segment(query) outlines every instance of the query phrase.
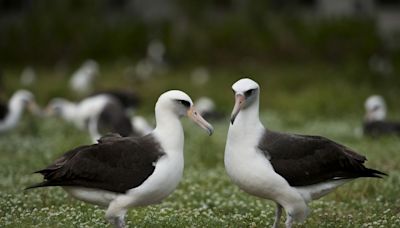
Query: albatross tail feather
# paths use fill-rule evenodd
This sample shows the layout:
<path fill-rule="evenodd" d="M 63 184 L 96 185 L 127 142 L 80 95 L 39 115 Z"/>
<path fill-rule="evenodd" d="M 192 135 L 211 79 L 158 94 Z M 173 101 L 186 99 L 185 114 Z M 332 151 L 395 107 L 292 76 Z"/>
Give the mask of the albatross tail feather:
<path fill-rule="evenodd" d="M 43 187 L 58 186 L 65 186 L 65 184 L 58 182 L 54 181 L 50 181 L 46 180 L 47 181 L 43 181 L 43 182 L 32 185 L 25 188 L 25 190 L 29 190 L 30 189 Z"/>
<path fill-rule="evenodd" d="M 40 183 L 38 183 L 27 187 L 23 190 L 27 190 L 35 188 L 44 187 L 53 186 L 48 183 L 50 182 L 45 181 Z"/>
<path fill-rule="evenodd" d="M 383 176 L 388 176 L 388 174 L 382 172 L 374 169 L 367 168 L 367 170 L 366 170 L 368 173 L 368 177 L 383 178 Z"/>

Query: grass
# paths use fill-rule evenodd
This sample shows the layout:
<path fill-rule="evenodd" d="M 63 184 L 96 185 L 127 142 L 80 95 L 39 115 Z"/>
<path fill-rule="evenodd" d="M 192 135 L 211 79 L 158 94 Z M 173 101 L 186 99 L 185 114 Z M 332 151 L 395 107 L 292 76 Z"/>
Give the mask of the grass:
<path fill-rule="evenodd" d="M 374 78 L 359 85 L 343 75 L 353 75 L 352 71 L 347 69 L 335 69 L 328 66 L 317 66 L 313 68 L 316 72 L 321 70 L 331 77 L 322 79 L 317 76 L 311 81 L 312 70 L 307 67 L 294 66 L 290 68 L 274 67 L 267 69 L 254 69 L 257 79 L 263 87 L 262 113 L 261 118 L 267 127 L 277 130 L 308 134 L 323 135 L 342 143 L 369 157 L 368 166 L 387 172 L 389 176 L 383 180 L 371 179 L 360 179 L 345 185 L 327 196 L 310 204 L 311 213 L 306 222 L 296 227 L 400 227 L 400 157 L 399 153 L 400 139 L 395 137 L 388 137 L 377 139 L 364 138 L 359 135 L 360 119 L 362 115 L 362 101 L 368 93 L 383 91 L 389 98 L 389 107 L 399 94 L 389 82 L 372 83 Z M 47 165 L 67 150 L 76 146 L 90 142 L 88 135 L 57 119 L 42 119 L 24 115 L 23 120 L 16 130 L 0 136 L 0 227 L 107 227 L 103 209 L 74 200 L 58 187 L 24 191 L 24 187 L 41 180 L 40 176 L 30 174 L 34 171 Z M 183 178 L 176 191 L 159 205 L 131 209 L 128 214 L 128 225 L 139 227 L 264 227 L 273 225 L 274 203 L 248 195 L 231 183 L 223 168 L 223 155 L 227 130 L 227 121 L 214 123 L 215 134 L 211 137 L 188 120 L 184 120 L 185 136 L 185 169 Z M 153 85 L 145 84 L 135 84 L 135 88 L 142 93 L 145 102 L 140 112 L 150 118 L 156 96 L 169 88 L 184 88 L 194 98 L 204 94 L 214 97 L 222 110 L 229 113 L 232 103 L 230 86 L 241 73 L 218 69 L 211 72 L 216 75 L 206 88 L 191 85 L 182 79 L 188 74 L 187 70 L 175 71 L 166 76 L 152 79 Z M 32 89 L 42 105 L 52 96 L 65 96 L 74 97 L 63 87 L 66 76 L 57 76 L 49 69 L 39 69 L 39 78 L 42 82 Z M 122 72 L 118 66 L 103 69 L 103 82 L 98 87 L 102 88 L 116 86 L 120 87 L 126 79 L 116 80 L 116 76 L 111 77 L 111 72 Z M 7 68 L 5 80 L 9 89 L 17 88 L 16 71 Z M 316 103 L 317 107 L 311 107 L 306 100 Z M 128 85 L 132 87 L 134 83 L 129 81 Z M 263 78 L 262 75 L 275 75 Z"/>

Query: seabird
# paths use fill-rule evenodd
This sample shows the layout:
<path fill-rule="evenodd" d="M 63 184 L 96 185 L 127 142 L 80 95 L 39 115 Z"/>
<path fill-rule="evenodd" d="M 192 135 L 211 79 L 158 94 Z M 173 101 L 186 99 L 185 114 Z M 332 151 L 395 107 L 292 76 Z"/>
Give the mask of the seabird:
<path fill-rule="evenodd" d="M 36 73 L 33 67 L 31 66 L 26 66 L 23 70 L 21 74 L 20 79 L 21 85 L 26 86 L 30 86 L 35 83 L 37 76 L 36 78 Z"/>
<path fill-rule="evenodd" d="M 149 79 L 156 74 L 164 73 L 167 69 L 168 66 L 164 58 L 166 50 L 165 46 L 162 41 L 158 40 L 153 40 L 148 44 L 146 57 L 142 59 L 136 64 L 135 69 L 135 74 L 139 80 L 144 81 L 148 80 Z"/>
<path fill-rule="evenodd" d="M 390 76 L 393 72 L 393 65 L 389 58 L 381 54 L 373 54 L 369 59 L 368 64 L 369 62 L 369 67 L 371 71 L 371 72 L 376 73 L 382 76 Z"/>
<path fill-rule="evenodd" d="M 377 95 L 373 95 L 368 97 L 365 103 L 366 115 L 363 124 L 363 134 L 376 137 L 377 136 L 395 134 L 400 135 L 400 122 L 396 122 L 386 121 L 386 105 L 384 100 L 382 96 Z"/>
<path fill-rule="evenodd" d="M 138 107 L 140 103 L 140 97 L 135 93 L 131 91 L 123 90 L 105 90 L 103 91 L 99 91 L 92 94 L 91 96 L 95 96 L 103 94 L 108 95 L 114 98 L 120 102 L 123 107 L 128 111 L 126 112 L 134 112 Z"/>
<path fill-rule="evenodd" d="M 192 70 L 191 75 L 190 75 L 192 83 L 197 86 L 203 86 L 209 81 L 210 75 L 208 69 L 205 67 L 200 66 Z"/>
<path fill-rule="evenodd" d="M 141 81 L 146 81 L 150 79 L 153 75 L 155 70 L 155 67 L 151 61 L 145 58 L 138 61 L 138 62 L 135 66 L 135 72 L 136 78 L 140 80 Z"/>
<path fill-rule="evenodd" d="M 35 101 L 34 96 L 31 92 L 24 90 L 19 90 L 14 93 L 10 99 L 7 104 L 3 103 L 0 103 L 0 132 L 4 132 L 16 127 L 20 119 L 24 109 L 26 106 L 32 113 L 38 113 L 39 109 Z"/>
<path fill-rule="evenodd" d="M 157 67 L 161 67 L 165 65 L 166 64 L 164 58 L 166 51 L 166 50 L 165 46 L 161 40 L 159 40 L 155 39 L 150 42 L 147 49 L 147 58 Z"/>
<path fill-rule="evenodd" d="M 89 119 L 89 132 L 91 136 L 93 141 L 95 141 L 105 134 L 110 133 L 117 133 L 123 136 L 142 136 L 141 132 L 136 131 L 131 124 L 129 117 L 126 115 L 125 110 L 118 101 L 110 99 L 105 105 L 99 114 L 92 115 Z"/>
<path fill-rule="evenodd" d="M 46 109 L 46 113 L 49 115 L 55 115 L 62 118 L 68 122 L 72 122 L 75 126 L 82 130 L 87 129 L 89 132 L 93 141 L 97 140 L 106 133 L 117 133 L 123 136 L 130 136 L 137 135 L 130 122 L 130 120 L 126 114 L 125 110 L 119 101 L 110 96 L 101 94 L 95 96 L 91 96 L 84 99 L 77 103 L 61 98 L 55 98 L 50 101 Z"/>
<path fill-rule="evenodd" d="M 137 132 L 141 135 L 146 135 L 150 133 L 153 129 L 153 128 L 143 116 L 140 116 L 136 115 L 132 117 L 131 118 L 131 123 L 136 132 Z M 202 114 L 199 111 L 200 115 Z M 203 114 L 202 116 L 204 117 Z"/>
<path fill-rule="evenodd" d="M 201 97 L 194 102 L 196 108 L 201 115 L 205 118 L 209 120 L 220 120 L 224 118 L 224 115 L 220 112 L 218 112 L 215 108 L 216 106 L 214 102 L 211 98 L 207 97 L 203 96 L 205 97 Z"/>
<path fill-rule="evenodd" d="M 265 128 L 259 119 L 259 101 L 260 87 L 255 81 L 246 78 L 238 81 L 232 85 L 235 96 L 235 103 L 232 114 L 226 144 L 224 161 L 226 170 L 232 181 L 247 193 L 263 198 L 275 201 L 277 206 L 275 220 L 273 227 L 278 227 L 282 209 L 286 211 L 287 218 L 285 224 L 291 228 L 293 221 L 304 221 L 309 213 L 307 203 L 312 200 L 320 198 L 333 190 L 337 187 L 358 177 L 380 177 L 385 174 L 376 170 L 367 168 L 362 164 L 366 161 L 365 157 L 346 147 L 326 138 L 319 136 L 312 136 L 282 133 L 273 131 Z"/>
<path fill-rule="evenodd" d="M 142 206 L 159 203 L 175 190 L 182 176 L 184 164 L 183 150 L 184 144 L 184 134 L 180 118 L 186 115 L 211 135 L 213 131 L 212 126 L 201 117 L 194 108 L 192 101 L 188 95 L 181 91 L 171 90 L 161 95 L 155 106 L 156 127 L 151 134 L 141 137 L 123 137 L 112 135 L 101 138 L 97 144 L 78 147 L 67 152 L 47 168 L 35 172 L 43 174 L 45 181 L 27 188 L 54 186 L 60 186 L 72 196 L 86 202 L 107 207 L 106 218 L 117 227 L 124 227 L 124 217 L 128 208 Z"/>
<path fill-rule="evenodd" d="M 92 90 L 93 79 L 99 75 L 99 66 L 97 62 L 91 59 L 85 61 L 82 65 L 77 71 L 72 74 L 70 81 L 70 88 L 74 91 L 80 94 L 84 94 L 90 92 L 91 88 Z"/>

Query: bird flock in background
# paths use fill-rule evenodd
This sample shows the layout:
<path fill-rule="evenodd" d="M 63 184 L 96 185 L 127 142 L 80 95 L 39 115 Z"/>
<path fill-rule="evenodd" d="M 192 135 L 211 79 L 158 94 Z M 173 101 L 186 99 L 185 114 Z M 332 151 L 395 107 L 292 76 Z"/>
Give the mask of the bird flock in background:
<path fill-rule="evenodd" d="M 189 95 L 181 91 L 171 90 L 161 94 L 155 105 L 155 126 L 150 125 L 144 117 L 136 115 L 140 99 L 136 94 L 130 91 L 113 90 L 93 92 L 93 81 L 100 75 L 99 66 L 94 60 L 88 60 L 71 76 L 70 89 L 79 94 L 90 94 L 78 101 L 71 101 L 64 98 L 53 98 L 43 110 L 39 108 L 32 93 L 25 90 L 19 90 L 12 95 L 8 102 L 0 105 L 0 133 L 4 133 L 16 127 L 25 108 L 35 115 L 50 117 L 56 116 L 89 133 L 94 144 L 76 147 L 68 151 L 48 166 L 35 172 L 43 175 L 43 182 L 32 185 L 28 189 L 41 187 L 60 186 L 70 195 L 78 200 L 106 207 L 105 218 L 116 227 L 125 227 L 125 214 L 129 208 L 149 205 L 159 203 L 174 191 L 182 177 L 184 160 L 184 134 L 180 119 L 184 117 L 188 117 L 211 135 L 215 129 L 205 120 L 219 121 L 226 120 L 226 114 L 216 111 L 214 102 L 209 97 L 201 97 L 194 103 Z M 226 141 L 224 162 L 226 170 L 233 183 L 245 192 L 258 197 L 271 200 L 276 203 L 276 214 L 273 226 L 278 228 L 283 209 L 286 213 L 286 227 L 292 227 L 293 222 L 305 220 L 309 213 L 307 203 L 327 194 L 343 184 L 360 177 L 369 177 L 382 178 L 386 173 L 363 166 L 366 158 L 349 148 L 324 137 L 292 134 L 273 131 L 265 127 L 259 120 L 259 104 L 261 97 L 261 89 L 258 83 L 248 78 L 243 78 L 232 85 L 235 103 L 230 118 L 229 128 Z M 374 137 L 387 134 L 400 134 L 400 123 L 386 121 L 386 104 L 381 96 L 375 95 L 368 98 L 365 103 L 366 114 L 363 125 L 363 133 Z M 162 57 L 165 50 L 160 42 L 154 40 L 148 51 L 148 57 L 140 63 L 167 69 Z M 35 82 L 36 75 L 32 67 L 26 67 L 21 76 L 21 83 L 26 86 Z M 201 67 L 192 74 L 195 83 L 204 84 L 208 79 L 208 71 Z M 148 77 L 146 70 L 139 69 L 144 79 Z"/>

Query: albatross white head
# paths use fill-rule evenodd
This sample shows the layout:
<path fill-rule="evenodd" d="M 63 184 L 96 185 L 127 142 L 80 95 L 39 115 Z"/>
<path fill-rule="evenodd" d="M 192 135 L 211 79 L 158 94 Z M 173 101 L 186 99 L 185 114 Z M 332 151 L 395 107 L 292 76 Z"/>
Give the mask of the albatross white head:
<path fill-rule="evenodd" d="M 77 104 L 74 103 L 62 98 L 53 98 L 49 103 L 45 109 L 45 115 L 48 116 L 55 116 L 60 117 L 66 120 L 71 121 L 75 118 L 76 115 L 78 115 L 77 110 Z"/>
<path fill-rule="evenodd" d="M 385 119 L 386 117 L 386 105 L 384 100 L 382 96 L 377 95 L 373 95 L 369 97 L 368 97 L 365 103 L 366 114 L 365 119 L 368 121 L 381 121 Z"/>
<path fill-rule="evenodd" d="M 187 116 L 202 128 L 207 131 L 210 136 L 214 132 L 212 125 L 207 122 L 198 112 L 194 107 L 191 98 L 185 93 L 181 91 L 177 90 L 171 90 L 162 94 L 159 98 L 156 104 L 155 108 L 155 112 L 157 125 L 156 129 L 162 126 L 168 125 L 172 123 L 174 119 L 179 119 L 184 116 Z"/>
<path fill-rule="evenodd" d="M 233 125 L 240 111 L 241 112 L 247 112 L 252 113 L 249 115 L 255 115 L 251 117 L 256 119 L 254 120 L 258 120 L 259 104 L 259 85 L 254 81 L 248 78 L 241 79 L 233 84 L 232 88 L 235 95 L 235 104 L 231 116 L 231 124 Z"/>

